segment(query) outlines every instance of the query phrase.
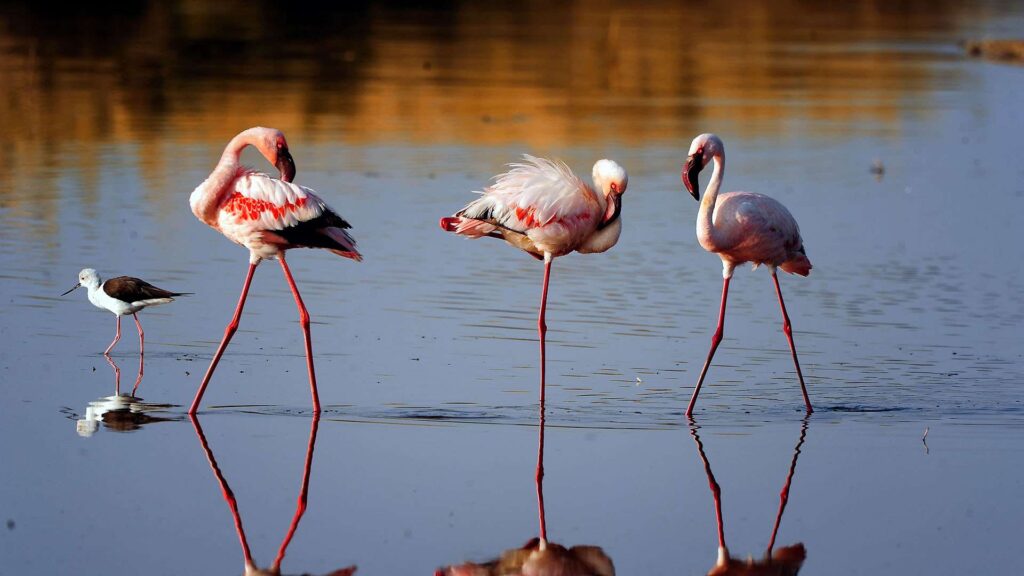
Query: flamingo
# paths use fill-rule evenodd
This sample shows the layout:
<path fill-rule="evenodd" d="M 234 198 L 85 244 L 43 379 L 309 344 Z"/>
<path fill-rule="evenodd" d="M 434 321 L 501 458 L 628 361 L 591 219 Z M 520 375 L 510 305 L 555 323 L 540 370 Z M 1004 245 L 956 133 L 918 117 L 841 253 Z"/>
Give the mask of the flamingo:
<path fill-rule="evenodd" d="M 729 285 L 735 266 L 750 261 L 755 268 L 762 263 L 769 268 L 779 302 L 783 319 L 783 330 L 787 338 L 800 384 L 807 413 L 813 412 L 800 367 L 792 334 L 792 329 L 777 277 L 777 267 L 789 273 L 807 276 L 813 267 L 806 254 L 796 221 L 784 205 L 770 197 L 753 192 L 732 192 L 719 194 L 725 166 L 724 144 L 717 135 L 706 133 L 696 137 L 691 144 L 687 161 L 682 174 L 684 186 L 700 204 L 696 227 L 698 241 L 705 250 L 719 255 L 723 264 L 723 286 L 717 328 L 712 337 L 711 347 L 686 411 L 686 417 L 691 416 L 701 387 L 713 357 L 723 337 L 724 317 Z M 712 175 L 701 199 L 698 192 L 698 174 L 710 162 L 714 163 Z"/>
<path fill-rule="evenodd" d="M 272 564 L 266 569 L 259 568 L 254 561 L 247 539 L 237 501 L 232 490 L 219 466 L 201 425 L 198 416 L 190 414 L 190 419 L 212 472 L 216 479 L 233 518 L 236 531 L 242 550 L 244 563 L 244 576 L 281 576 L 281 565 L 287 550 L 307 509 L 309 487 L 315 446 L 320 416 L 315 414 L 312 420 L 306 450 L 303 472 L 295 511 L 289 526 L 281 542 Z M 356 565 L 326 573 L 324 576 L 352 576 L 356 571 Z"/>
<path fill-rule="evenodd" d="M 494 184 L 485 188 L 481 196 L 471 202 L 453 216 L 440 218 L 441 229 L 470 238 L 491 237 L 501 239 L 544 262 L 543 283 L 538 321 L 541 372 L 540 403 L 544 403 L 545 381 L 545 312 L 552 259 L 576 251 L 582 253 L 598 253 L 606 251 L 616 244 L 621 232 L 621 199 L 629 181 L 626 171 L 614 161 L 603 158 L 594 164 L 592 172 L 594 187 L 587 185 L 563 163 L 525 154 L 522 162 L 509 164 L 510 170 L 494 178 Z"/>
<path fill-rule="evenodd" d="M 241 132 L 228 143 L 215 169 L 190 195 L 190 207 L 196 217 L 231 240 L 249 249 L 249 267 L 234 314 L 205 374 L 189 410 L 190 416 L 196 413 L 208 383 L 221 357 L 237 328 L 255 269 L 262 260 L 278 260 L 295 300 L 304 337 L 305 349 L 314 413 L 320 413 L 309 328 L 310 318 L 285 259 L 285 250 L 298 247 L 323 248 L 343 257 L 358 261 L 363 260 L 347 230 L 351 226 L 309 188 L 292 183 L 296 170 L 284 134 L 274 128 L 254 127 Z M 240 165 L 239 157 L 243 149 L 252 145 L 280 171 L 280 178 L 275 178 Z"/>
<path fill-rule="evenodd" d="M 726 545 L 721 502 L 721 489 L 715 478 L 698 432 L 700 426 L 690 417 L 690 433 L 696 443 L 700 458 L 704 466 L 714 502 L 719 545 L 716 566 L 708 572 L 708 576 L 796 576 L 806 558 L 806 550 L 802 542 L 776 549 L 775 544 L 782 518 L 788 502 L 791 487 L 801 449 L 806 439 L 810 415 L 803 418 L 798 441 L 795 447 L 783 488 L 780 492 L 780 501 L 767 548 L 762 558 L 758 560 L 748 557 L 745 561 L 732 558 Z"/>
<path fill-rule="evenodd" d="M 497 558 L 481 564 L 473 562 L 436 569 L 434 576 L 496 576 L 512 574 L 543 576 L 615 576 L 615 569 L 612 560 L 600 547 L 592 545 L 578 545 L 569 547 L 547 540 L 543 490 L 545 412 L 541 406 L 539 422 L 539 437 L 537 463 L 535 478 L 539 515 L 540 529 L 539 536 L 532 538 L 523 546 L 505 551 Z"/>
<path fill-rule="evenodd" d="M 106 357 L 121 338 L 121 316 L 131 314 L 136 324 L 140 342 L 140 356 L 144 354 L 144 333 L 136 313 L 149 306 L 165 304 L 173 301 L 175 297 L 192 294 L 173 292 L 159 288 L 139 278 L 124 276 L 117 277 L 102 281 L 96 270 L 87 268 L 80 271 L 77 284 L 60 296 L 65 296 L 81 286 L 87 289 L 89 301 L 96 307 L 110 311 L 116 318 L 116 333 L 114 339 L 103 353 Z"/>

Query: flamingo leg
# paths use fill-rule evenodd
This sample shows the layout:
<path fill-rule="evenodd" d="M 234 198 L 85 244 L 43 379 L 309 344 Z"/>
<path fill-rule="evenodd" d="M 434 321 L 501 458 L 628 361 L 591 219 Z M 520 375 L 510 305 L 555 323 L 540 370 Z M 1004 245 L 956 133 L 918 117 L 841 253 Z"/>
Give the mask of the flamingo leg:
<path fill-rule="evenodd" d="M 195 415 L 197 411 L 206 388 L 221 357 L 232 337 L 237 330 L 240 318 L 249 289 L 258 261 L 254 263 L 250 263 L 248 271 L 243 287 L 233 318 L 226 328 L 224 336 L 198 389 L 188 413 L 191 416 Z"/>
<path fill-rule="evenodd" d="M 236 530 L 242 549 L 246 567 L 249 568 L 253 566 L 251 554 L 239 512 L 237 502 L 233 493 L 219 468 L 197 417 L 193 412 L 189 416 L 207 458 L 209 464 L 221 488 L 223 497 L 228 504 L 233 517 Z"/>
<path fill-rule="evenodd" d="M 110 344 L 106 350 L 104 351 L 104 355 L 108 355 L 109 353 L 120 339 L 121 337 L 121 324 L 120 319 L 122 318 L 118 315 L 116 315 L 116 332 L 114 340 Z"/>
<path fill-rule="evenodd" d="M 544 461 L 544 446 L 545 418 L 544 405 L 542 401 L 540 409 L 538 455 L 535 479 L 536 485 L 539 520 L 539 527 L 540 549 L 545 549 L 547 544 L 545 510 L 543 493 Z"/>
<path fill-rule="evenodd" d="M 780 305 L 783 318 L 783 329 L 786 335 L 791 350 L 792 356 L 800 384 L 806 408 L 806 412 L 809 414 L 813 412 L 802 374 L 798 359 L 794 341 L 792 335 L 792 329 L 790 320 L 785 306 L 778 279 L 774 269 L 772 271 L 772 277 Z"/>
<path fill-rule="evenodd" d="M 311 342 L 310 327 L 310 316 L 303 302 L 293 278 L 284 257 L 283 252 L 278 258 L 283 271 L 294 297 L 298 308 L 300 324 L 303 331 L 306 356 L 313 406 L 313 410 L 314 414 L 320 414 L 321 409 L 319 401 L 315 375 Z"/>
<path fill-rule="evenodd" d="M 545 508 L 544 504 L 543 489 L 544 465 L 543 467 L 544 449 L 545 415 L 546 367 L 545 340 L 547 327 L 545 320 L 546 306 L 552 258 L 551 253 L 545 253 L 544 258 L 545 265 L 540 309 L 538 319 L 538 326 L 540 349 L 540 380 L 538 457 L 535 477 L 537 494 L 539 527 L 539 548 L 543 551 L 547 547 Z"/>
<path fill-rule="evenodd" d="M 690 432 L 696 443 L 698 448 L 698 452 L 704 465 L 709 486 L 712 492 L 715 508 L 720 553 L 726 550 L 721 504 L 721 489 L 715 478 L 711 469 L 710 463 L 703 449 L 703 445 L 697 432 L 698 427 L 692 418 L 690 421 Z"/>
<path fill-rule="evenodd" d="M 723 337 L 724 329 L 724 317 L 726 308 L 728 289 L 731 277 L 725 277 L 723 283 L 722 296 L 717 327 L 712 337 L 711 346 L 706 360 L 704 364 L 694 391 L 686 411 L 686 416 L 691 417 L 697 398 L 713 357 Z"/>
<path fill-rule="evenodd" d="M 805 440 L 807 432 L 809 414 L 804 419 L 801 427 L 801 431 L 797 445 L 796 445 L 791 463 L 785 483 L 780 493 L 780 503 L 768 546 L 765 556 L 770 559 L 784 510 L 787 504 L 792 480 L 795 472 L 798 458 L 801 452 L 801 448 Z"/>
<path fill-rule="evenodd" d="M 290 543 L 301 519 L 306 511 L 309 482 L 314 448 L 320 415 L 317 413 L 313 415 L 300 492 L 295 513 L 285 537 L 282 542 L 271 568 L 271 572 L 279 573 L 281 563 L 285 555 L 286 550 Z"/>
<path fill-rule="evenodd" d="M 544 258 L 545 265 L 540 309 L 538 319 L 538 326 L 540 349 L 540 402 L 542 409 L 545 401 L 546 373 L 545 340 L 547 327 L 545 322 L 546 302 L 547 298 L 552 257 L 550 253 L 545 253 Z"/>

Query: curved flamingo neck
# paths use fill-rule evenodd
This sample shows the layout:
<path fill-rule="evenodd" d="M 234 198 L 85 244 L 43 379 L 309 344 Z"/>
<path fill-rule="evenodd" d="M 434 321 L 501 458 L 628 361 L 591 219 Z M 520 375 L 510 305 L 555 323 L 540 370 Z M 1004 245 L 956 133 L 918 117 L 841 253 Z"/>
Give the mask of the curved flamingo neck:
<path fill-rule="evenodd" d="M 251 133 L 252 129 L 248 129 L 236 135 L 228 144 L 225 148 L 217 167 L 228 166 L 236 166 L 239 162 L 241 153 L 244 148 L 250 145 L 255 145 L 255 141 Z"/>
<path fill-rule="evenodd" d="M 707 251 L 717 252 L 723 247 L 723 239 L 714 226 L 713 218 L 716 202 L 724 175 L 724 154 L 718 153 L 713 158 L 713 170 L 712 175 L 703 194 L 697 220 L 697 236 L 700 243 Z"/>
<path fill-rule="evenodd" d="M 248 145 L 255 145 L 255 140 L 252 136 L 252 128 L 237 134 L 226 146 L 218 163 L 207 179 L 196 188 L 190 197 L 190 206 L 193 212 L 200 220 L 217 229 L 218 210 L 221 203 L 232 190 L 232 185 L 238 174 L 241 151 Z"/>

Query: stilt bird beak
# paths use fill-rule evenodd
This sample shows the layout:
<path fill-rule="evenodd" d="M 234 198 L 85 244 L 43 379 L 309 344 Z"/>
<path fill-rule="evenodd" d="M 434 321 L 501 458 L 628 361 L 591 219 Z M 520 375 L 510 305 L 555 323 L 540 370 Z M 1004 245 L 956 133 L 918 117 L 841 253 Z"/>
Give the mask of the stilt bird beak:
<path fill-rule="evenodd" d="M 66 295 L 70 293 L 81 286 L 81 283 L 78 283 L 70 289 L 60 295 L 62 296 Z"/>

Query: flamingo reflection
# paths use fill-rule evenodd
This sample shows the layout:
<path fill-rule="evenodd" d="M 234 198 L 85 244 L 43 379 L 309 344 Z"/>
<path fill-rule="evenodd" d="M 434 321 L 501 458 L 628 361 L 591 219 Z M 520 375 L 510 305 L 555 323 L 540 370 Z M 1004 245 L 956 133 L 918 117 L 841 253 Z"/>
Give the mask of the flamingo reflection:
<path fill-rule="evenodd" d="M 795 576 L 799 571 L 806 557 L 805 545 L 799 543 L 775 549 L 775 540 L 789 497 L 790 489 L 798 458 L 805 440 L 810 416 L 803 419 L 799 436 L 784 485 L 780 493 L 780 503 L 766 550 L 761 559 L 736 560 L 730 556 L 725 540 L 721 506 L 721 489 L 715 478 L 698 432 L 699 427 L 692 418 L 690 432 L 696 443 L 699 455 L 703 462 L 714 501 L 719 543 L 717 564 L 708 572 L 708 576 Z"/>
<path fill-rule="evenodd" d="M 296 510 L 271 566 L 265 569 L 258 568 L 254 563 L 234 494 L 219 467 L 196 415 L 190 414 L 190 418 L 210 466 L 233 516 L 235 527 L 243 553 L 245 576 L 281 576 L 280 566 L 287 549 L 306 510 L 309 481 L 316 437 L 319 423 L 319 414 L 315 414 L 312 420 L 304 465 L 302 480 Z M 356 565 L 328 572 L 325 576 L 350 576 L 356 572 Z"/>
<path fill-rule="evenodd" d="M 600 547 L 589 545 L 566 547 L 547 540 L 543 490 L 544 464 L 544 442 L 545 420 L 543 401 L 540 408 L 538 454 L 535 478 L 538 506 L 539 536 L 531 539 L 522 547 L 506 550 L 498 558 L 482 563 L 469 562 L 436 570 L 434 576 L 615 576 L 615 570 L 612 561 Z"/>
<path fill-rule="evenodd" d="M 144 375 L 144 356 L 140 353 L 137 377 L 130 393 L 121 394 L 121 369 L 111 356 L 104 354 L 104 358 L 114 371 L 115 383 L 115 395 L 102 397 L 89 403 L 82 418 L 76 420 L 76 432 L 83 437 L 90 437 L 98 430 L 101 423 L 110 430 L 121 432 L 134 431 L 149 423 L 175 420 L 177 419 L 154 415 L 153 412 L 171 408 L 170 404 L 156 404 L 144 402 L 142 398 L 135 396 Z"/>

